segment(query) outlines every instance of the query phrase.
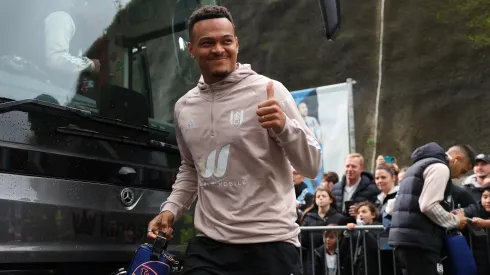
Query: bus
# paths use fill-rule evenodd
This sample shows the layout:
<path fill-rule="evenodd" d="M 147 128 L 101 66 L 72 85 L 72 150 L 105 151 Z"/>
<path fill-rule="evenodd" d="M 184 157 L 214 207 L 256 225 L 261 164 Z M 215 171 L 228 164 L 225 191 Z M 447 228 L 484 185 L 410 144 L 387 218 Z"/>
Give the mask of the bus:
<path fill-rule="evenodd" d="M 119 268 L 127 266 L 139 245 L 146 242 L 147 226 L 171 191 L 181 163 L 172 122 L 174 103 L 195 85 L 200 76 L 199 67 L 189 56 L 186 45 L 189 40 L 187 21 L 192 12 L 203 5 L 218 4 L 212 0 L 4 0 L 0 5 L 0 135 L 0 274 L 110 274 Z M 193 208 L 174 225 L 174 237 L 168 248 L 177 260 L 183 259 L 187 242 L 196 234 L 193 225 Z M 320 1 L 327 37 L 336 30 L 337 21 L 327 20 L 326 3 L 335 1 Z"/>

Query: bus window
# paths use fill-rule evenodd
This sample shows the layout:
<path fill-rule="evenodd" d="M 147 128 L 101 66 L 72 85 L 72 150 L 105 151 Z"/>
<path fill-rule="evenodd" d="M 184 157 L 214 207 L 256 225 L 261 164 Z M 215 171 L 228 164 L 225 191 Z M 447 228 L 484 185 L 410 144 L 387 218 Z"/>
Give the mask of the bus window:
<path fill-rule="evenodd" d="M 15 0 L 6 0 L 0 2 L 0 34 L 3 41 L 0 46 L 0 97 L 12 100 L 36 99 L 59 105 L 83 109 L 98 115 L 116 119 L 129 120 L 133 117 L 139 117 L 129 122 L 168 130 L 172 128 L 173 108 L 176 100 L 195 85 L 199 77 L 199 70 L 189 57 L 186 44 L 188 40 L 187 21 L 192 12 L 202 5 L 215 4 L 216 1 L 180 0 L 47 0 L 43 1 Z M 121 106 L 114 107 L 112 102 L 121 102 Z"/>

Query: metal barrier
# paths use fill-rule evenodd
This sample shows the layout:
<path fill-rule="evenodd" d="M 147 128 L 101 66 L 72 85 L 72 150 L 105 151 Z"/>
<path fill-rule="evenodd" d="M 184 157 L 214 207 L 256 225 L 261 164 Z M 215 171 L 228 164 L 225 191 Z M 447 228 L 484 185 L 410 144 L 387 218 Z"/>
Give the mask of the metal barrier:
<path fill-rule="evenodd" d="M 328 231 L 336 231 L 337 249 L 337 263 L 336 274 L 341 275 L 341 269 L 343 262 L 341 264 L 340 243 L 339 233 L 344 232 L 344 231 L 352 236 L 345 235 L 350 238 L 349 239 L 350 268 L 351 274 L 355 274 L 355 270 L 358 270 L 357 262 L 359 254 L 359 238 L 362 233 L 362 238 L 364 270 L 365 275 L 369 275 L 368 270 L 369 265 L 367 257 L 366 240 L 366 232 L 376 232 L 378 266 L 379 274 L 381 275 L 381 257 L 380 252 L 384 247 L 381 242 L 379 234 L 383 232 L 384 229 L 382 225 L 367 225 L 363 226 L 356 226 L 354 229 L 350 230 L 345 226 L 313 226 L 301 227 L 300 242 L 302 243 L 302 247 L 300 251 L 300 255 L 304 269 L 305 267 L 303 262 L 305 258 L 303 254 L 306 251 L 311 254 L 306 256 L 306 258 L 311 263 L 311 274 L 316 274 L 316 268 L 315 264 L 316 250 L 319 247 L 314 247 L 314 234 L 321 234 L 323 240 L 323 232 Z M 308 245 L 305 245 L 305 241 L 301 239 L 303 238 L 306 232 L 309 236 Z M 329 272 L 326 265 L 322 266 L 325 272 L 321 274 L 329 274 Z M 355 249 L 354 250 L 353 236 L 357 238 Z M 325 255 L 318 255 L 321 257 L 325 257 Z M 385 241 L 387 243 L 387 237 Z"/>
<path fill-rule="evenodd" d="M 369 270 L 373 271 L 372 262 L 368 262 L 368 248 L 366 245 L 366 234 L 369 233 L 371 238 L 375 235 L 377 256 L 377 274 L 382 275 L 401 274 L 401 268 L 397 265 L 397 261 L 393 250 L 388 244 L 388 235 L 382 225 L 366 225 L 364 226 L 357 226 L 350 230 L 345 226 L 312 226 L 300 227 L 301 231 L 299 238 L 302 245 L 300 252 L 300 257 L 305 275 L 330 275 L 327 265 L 317 266 L 317 259 L 323 259 L 327 262 L 327 256 L 318 254 L 316 250 L 320 248 L 314 244 L 315 234 L 322 236 L 322 246 L 326 247 L 326 239 L 324 239 L 324 232 L 329 231 L 334 231 L 337 242 L 336 246 L 337 262 L 335 273 L 337 275 L 351 274 L 352 275 L 373 275 L 376 273 L 370 273 Z M 481 229 L 476 232 L 473 230 L 468 230 L 467 239 L 470 247 L 473 252 L 473 242 L 475 237 L 486 236 L 486 255 L 490 257 L 489 235 L 490 231 Z M 393 268 L 391 273 L 391 265 L 382 262 L 381 252 L 386 257 L 386 252 L 381 251 L 390 251 L 392 259 Z M 345 240 L 347 236 L 349 240 L 347 249 L 349 250 L 348 255 L 340 255 L 341 250 L 340 245 L 346 245 Z M 342 272 L 341 268 L 345 266 L 345 257 L 349 257 L 350 269 Z M 359 240 L 362 235 L 362 248 L 363 255 L 359 255 L 359 250 L 360 244 Z M 363 263 L 359 267 L 359 256 L 363 257 Z M 358 238 L 354 247 L 353 238 Z M 318 272 L 318 268 L 322 268 L 324 272 Z M 343 239 L 338 237 L 343 235 Z M 306 240 L 303 239 L 306 235 Z M 343 257 L 343 262 L 340 261 Z"/>

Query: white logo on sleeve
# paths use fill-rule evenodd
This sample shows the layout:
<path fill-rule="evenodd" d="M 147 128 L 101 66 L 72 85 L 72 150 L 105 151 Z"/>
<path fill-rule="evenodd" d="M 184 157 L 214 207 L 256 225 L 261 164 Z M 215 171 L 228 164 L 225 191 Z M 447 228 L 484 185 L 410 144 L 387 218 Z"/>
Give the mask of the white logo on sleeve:
<path fill-rule="evenodd" d="M 217 153 L 217 150 L 213 150 L 206 158 L 202 158 L 199 164 L 201 174 L 204 178 L 208 178 L 213 175 L 216 177 L 221 177 L 225 174 L 227 167 L 228 158 L 230 150 L 230 144 L 223 146 Z"/>
<path fill-rule="evenodd" d="M 231 110 L 233 111 L 230 111 L 230 122 L 232 126 L 236 128 L 240 127 L 243 122 L 244 118 L 244 112 L 243 110 L 235 111 Z"/>
<path fill-rule="evenodd" d="M 187 124 L 186 127 L 188 129 L 192 129 L 197 128 L 193 119 L 190 119 Z"/>

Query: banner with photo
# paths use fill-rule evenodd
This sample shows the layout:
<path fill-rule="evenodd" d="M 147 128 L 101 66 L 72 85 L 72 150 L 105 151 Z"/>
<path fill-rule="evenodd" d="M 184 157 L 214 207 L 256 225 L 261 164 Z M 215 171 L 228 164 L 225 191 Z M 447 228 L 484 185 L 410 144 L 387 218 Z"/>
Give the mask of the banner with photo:
<path fill-rule="evenodd" d="M 322 150 L 322 169 L 315 179 L 306 179 L 305 181 L 309 190 L 313 193 L 316 187 L 321 184 L 323 173 L 332 171 L 337 173 L 340 179 L 344 173 L 344 158 L 350 153 L 355 152 L 355 133 L 353 115 L 352 92 L 353 80 L 349 79 L 343 83 L 291 92 L 297 106 L 306 124 L 311 130 L 320 143 Z"/>

